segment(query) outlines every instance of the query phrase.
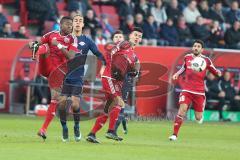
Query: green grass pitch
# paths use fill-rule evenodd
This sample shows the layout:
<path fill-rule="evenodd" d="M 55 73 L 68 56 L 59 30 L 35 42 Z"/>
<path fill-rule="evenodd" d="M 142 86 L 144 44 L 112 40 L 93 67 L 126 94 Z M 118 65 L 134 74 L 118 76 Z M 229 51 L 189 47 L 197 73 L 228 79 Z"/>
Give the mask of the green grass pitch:
<path fill-rule="evenodd" d="M 44 119 L 42 118 L 6 115 L 0 115 L 0 160 L 74 160 L 158 160 L 229 160 L 240 160 L 240 123 L 205 123 L 201 125 L 193 122 L 185 122 L 181 129 L 178 141 L 174 142 L 169 142 L 168 137 L 172 131 L 172 122 L 168 121 L 160 121 L 138 122 L 130 121 L 128 126 L 130 132 L 126 135 L 121 134 L 123 129 L 119 128 L 119 133 L 125 140 L 121 142 L 117 142 L 109 140 L 104 137 L 106 130 L 107 124 L 97 135 L 102 144 L 91 144 L 85 141 L 85 137 L 91 128 L 94 122 L 93 120 L 81 122 L 81 130 L 84 138 L 78 143 L 74 141 L 72 128 L 73 126 L 72 122 L 68 123 L 70 134 L 70 142 L 64 144 L 61 140 L 61 129 L 60 124 L 56 118 L 50 126 L 48 132 L 48 138 L 44 143 L 36 134 Z"/>

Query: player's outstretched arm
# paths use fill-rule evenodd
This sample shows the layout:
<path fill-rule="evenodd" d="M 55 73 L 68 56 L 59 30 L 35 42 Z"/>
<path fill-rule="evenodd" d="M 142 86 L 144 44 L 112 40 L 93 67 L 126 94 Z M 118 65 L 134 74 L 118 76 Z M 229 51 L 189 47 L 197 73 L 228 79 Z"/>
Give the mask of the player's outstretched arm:
<path fill-rule="evenodd" d="M 207 60 L 207 68 L 210 72 L 216 76 L 221 77 L 222 75 L 221 71 L 215 68 L 215 67 L 212 62 L 208 57 Z"/>
<path fill-rule="evenodd" d="M 100 60 L 101 60 L 103 66 L 104 65 L 105 66 L 106 65 L 106 61 L 103 55 L 98 49 L 95 43 L 90 39 L 89 38 L 89 42 L 88 40 L 90 47 L 90 49 L 95 56 Z"/>

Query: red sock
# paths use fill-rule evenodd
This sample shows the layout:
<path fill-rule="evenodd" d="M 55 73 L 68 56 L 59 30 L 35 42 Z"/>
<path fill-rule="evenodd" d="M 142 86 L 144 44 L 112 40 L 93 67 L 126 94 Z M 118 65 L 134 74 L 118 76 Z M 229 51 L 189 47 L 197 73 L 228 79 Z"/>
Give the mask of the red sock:
<path fill-rule="evenodd" d="M 110 113 L 109 127 L 108 130 L 114 131 L 116 122 L 118 119 L 119 114 L 121 110 L 121 107 L 119 106 L 115 106 Z"/>
<path fill-rule="evenodd" d="M 55 115 L 57 105 L 57 101 L 55 100 L 51 100 L 51 102 L 48 108 L 46 118 L 45 116 L 45 120 L 42 126 L 41 130 L 46 131 L 50 123 L 54 117 Z"/>
<path fill-rule="evenodd" d="M 178 114 L 175 118 L 174 125 L 174 133 L 173 134 L 177 136 L 180 128 L 183 121 L 183 117 L 179 115 Z"/>
<path fill-rule="evenodd" d="M 105 114 L 103 115 L 102 115 L 98 117 L 97 118 L 93 128 L 92 127 L 91 133 L 95 133 L 94 134 L 100 130 L 106 122 L 108 118 L 109 117 Z"/>

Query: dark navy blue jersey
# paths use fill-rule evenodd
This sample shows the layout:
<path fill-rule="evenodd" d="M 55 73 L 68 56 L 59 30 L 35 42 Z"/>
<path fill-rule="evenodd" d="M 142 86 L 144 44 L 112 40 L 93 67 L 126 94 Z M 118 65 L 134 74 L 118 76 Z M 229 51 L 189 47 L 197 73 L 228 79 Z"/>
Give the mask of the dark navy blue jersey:
<path fill-rule="evenodd" d="M 80 35 L 82 36 L 76 36 L 75 40 L 79 51 L 78 52 L 73 59 L 68 62 L 68 67 L 69 71 L 66 76 L 65 81 L 65 83 L 76 85 L 82 85 L 83 81 L 84 71 L 84 67 L 87 57 L 89 50 L 96 56 L 97 56 L 99 60 L 101 60 L 104 65 L 106 64 L 105 60 L 102 54 L 98 49 L 95 43 L 91 39 L 84 35 Z"/>

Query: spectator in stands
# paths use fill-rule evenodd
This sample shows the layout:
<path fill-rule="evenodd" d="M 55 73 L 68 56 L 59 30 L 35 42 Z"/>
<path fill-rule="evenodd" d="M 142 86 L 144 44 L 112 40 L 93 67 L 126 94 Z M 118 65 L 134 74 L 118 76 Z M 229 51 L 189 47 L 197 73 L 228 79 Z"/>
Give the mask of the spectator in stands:
<path fill-rule="evenodd" d="M 149 45 L 156 46 L 157 44 L 158 34 L 158 30 L 157 23 L 156 23 L 153 15 L 149 15 L 147 18 L 146 22 L 144 24 L 142 30 L 143 28 L 143 39 L 142 41 L 143 45 Z"/>
<path fill-rule="evenodd" d="M 167 17 L 173 19 L 175 24 L 177 23 L 178 17 L 182 15 L 182 13 L 178 4 L 178 0 L 171 0 L 170 3 L 171 4 L 167 7 L 166 14 L 167 12 Z"/>
<path fill-rule="evenodd" d="M 104 37 L 102 28 L 96 28 L 96 32 L 95 41 L 96 45 L 100 45 L 98 44 L 105 45 L 107 43 L 107 39 L 108 38 Z"/>
<path fill-rule="evenodd" d="M 235 0 L 222 0 L 223 6 L 226 8 L 230 8 L 233 1 L 237 1 Z"/>
<path fill-rule="evenodd" d="M 10 23 L 6 22 L 8 23 L 5 23 L 1 32 L 0 33 L 0 37 L 7 38 L 15 38 L 15 36 L 12 31 L 12 29 Z"/>
<path fill-rule="evenodd" d="M 240 96 L 238 95 L 237 94 L 234 88 L 231 83 L 231 76 L 230 72 L 226 71 L 224 74 L 223 79 L 219 81 L 219 86 L 221 91 L 225 92 L 225 100 L 229 100 L 230 102 L 230 110 L 235 111 L 240 111 Z"/>
<path fill-rule="evenodd" d="M 127 22 L 123 24 L 120 28 L 123 32 L 124 34 L 128 34 L 132 31 L 135 26 L 134 25 L 134 19 L 132 15 L 128 15 L 126 21 Z"/>
<path fill-rule="evenodd" d="M 185 18 L 187 23 L 191 24 L 195 23 L 198 16 L 202 16 L 201 15 L 198 9 L 197 8 L 197 4 L 196 0 L 191 0 L 186 8 L 184 9 L 183 14 Z"/>
<path fill-rule="evenodd" d="M 209 41 L 209 47 L 214 48 L 223 48 L 225 43 L 224 42 L 224 33 L 220 26 L 219 22 L 217 21 L 213 21 L 211 27 Z"/>
<path fill-rule="evenodd" d="M 188 5 L 190 1 L 191 0 L 178 0 L 180 4 L 184 7 Z"/>
<path fill-rule="evenodd" d="M 219 119 L 222 120 L 226 120 L 223 117 L 223 113 L 222 115 L 224 104 L 225 106 L 225 97 L 226 95 L 224 91 L 221 91 L 218 85 L 218 81 L 214 75 L 210 72 L 208 72 L 207 77 L 208 78 L 204 81 L 205 83 L 205 87 L 207 102 L 210 100 L 215 99 L 213 100 L 217 100 L 219 101 L 217 105 L 216 104 L 216 108 L 211 108 L 213 109 L 217 109 L 219 112 Z M 209 107 L 208 109 L 210 109 Z M 208 108 L 208 105 L 207 106 Z"/>
<path fill-rule="evenodd" d="M 69 12 L 76 11 L 81 12 L 81 15 L 85 16 L 85 15 L 87 11 L 87 10 L 91 8 L 89 3 L 88 0 L 68 0 L 67 3 L 67 9 Z"/>
<path fill-rule="evenodd" d="M 225 22 L 225 18 L 222 7 L 222 1 L 220 0 L 216 0 L 216 2 L 215 2 L 210 10 L 210 19 L 217 21 L 219 21 L 221 24 Z"/>
<path fill-rule="evenodd" d="M 192 31 L 193 36 L 195 39 L 199 39 L 205 42 L 207 42 L 208 39 L 210 35 L 210 33 L 207 28 L 204 24 L 203 22 L 204 22 L 203 18 L 200 16 L 198 16 L 197 19 L 196 23 L 193 24 L 191 29 Z"/>
<path fill-rule="evenodd" d="M 144 21 L 143 16 L 141 13 L 137 13 L 135 16 L 135 20 L 134 25 L 136 27 L 143 28 Z"/>
<path fill-rule="evenodd" d="M 133 17 L 134 13 L 134 3 L 130 0 L 123 0 L 123 2 L 122 0 L 117 8 L 118 8 L 118 14 L 120 18 L 120 26 L 124 25 L 122 24 L 126 22 L 126 18 L 128 15 L 132 15 Z"/>
<path fill-rule="evenodd" d="M 227 30 L 224 36 L 225 41 L 228 48 L 235 49 L 240 49 L 240 23 L 239 21 L 235 21 L 232 27 Z"/>
<path fill-rule="evenodd" d="M 200 3 L 199 7 L 199 11 L 203 18 L 210 19 L 210 12 L 209 5 L 207 0 L 202 0 Z"/>
<path fill-rule="evenodd" d="M 115 30 L 111 24 L 109 22 L 108 16 L 106 14 L 102 14 L 101 17 L 101 24 L 103 31 L 104 38 L 105 36 L 107 39 L 111 39 L 111 35 L 113 34 Z"/>
<path fill-rule="evenodd" d="M 145 0 L 136 0 L 138 1 L 134 4 L 136 4 L 135 9 L 135 13 L 140 13 L 144 16 L 142 17 L 148 17 L 146 16 L 150 14 L 151 6 L 149 2 Z"/>
<path fill-rule="evenodd" d="M 28 39 L 28 37 L 26 35 L 26 27 L 24 25 L 20 25 L 18 31 L 14 33 L 15 37 L 15 38 L 24 39 Z"/>
<path fill-rule="evenodd" d="M 177 30 L 179 37 L 179 45 L 182 46 L 188 46 L 188 47 L 192 46 L 193 42 L 193 38 L 190 30 L 186 23 L 185 18 L 182 16 L 180 16 L 178 20 L 177 29 Z"/>
<path fill-rule="evenodd" d="M 179 40 L 178 32 L 177 31 L 176 27 L 175 27 L 172 19 L 170 18 L 168 18 L 166 24 L 163 24 L 161 30 L 161 34 L 163 38 L 164 39 L 169 42 L 169 45 L 172 46 L 176 46 L 178 44 Z"/>
<path fill-rule="evenodd" d="M 86 15 L 86 17 L 84 19 L 85 26 L 90 28 L 91 30 L 92 36 L 94 37 L 96 33 L 95 29 L 101 27 L 101 25 L 97 18 L 95 17 L 94 12 L 92 9 L 88 9 Z"/>
<path fill-rule="evenodd" d="M 0 32 L 3 28 L 4 24 L 8 22 L 6 17 L 3 13 L 3 7 L 1 3 L 0 6 Z"/>
<path fill-rule="evenodd" d="M 156 0 L 155 5 L 155 6 L 151 8 L 151 13 L 154 17 L 157 24 L 159 26 L 163 23 L 165 23 L 167 19 L 167 16 L 165 8 L 163 5 L 163 4 L 162 0 Z"/>
<path fill-rule="evenodd" d="M 231 4 L 231 8 L 229 12 L 227 12 L 226 17 L 227 23 L 228 21 L 231 25 L 232 24 L 236 21 L 239 21 L 240 20 L 240 16 L 239 5 L 238 1 L 233 1 Z"/>
<path fill-rule="evenodd" d="M 59 17 L 58 10 L 56 6 L 56 0 L 27 0 L 27 8 L 29 12 L 29 17 L 27 17 L 31 20 L 38 20 L 39 24 L 39 29 L 37 34 L 40 35 L 42 35 L 42 31 L 44 30 L 44 23 L 46 20 L 55 21 Z"/>

